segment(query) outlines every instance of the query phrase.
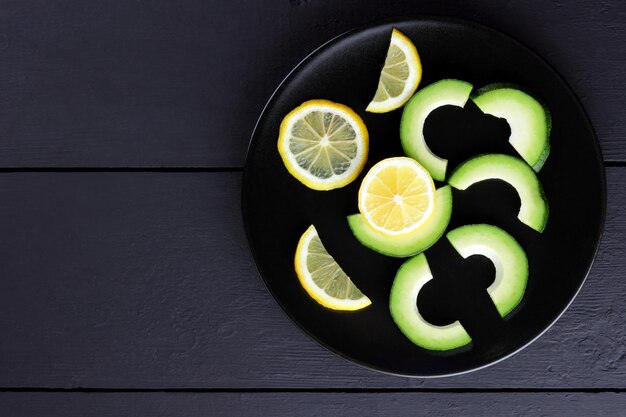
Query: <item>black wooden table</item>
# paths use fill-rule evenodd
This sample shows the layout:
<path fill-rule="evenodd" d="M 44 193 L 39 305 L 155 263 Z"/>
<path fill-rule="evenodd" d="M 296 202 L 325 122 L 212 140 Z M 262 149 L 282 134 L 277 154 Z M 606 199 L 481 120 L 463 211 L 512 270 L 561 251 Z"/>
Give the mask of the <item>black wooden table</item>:
<path fill-rule="evenodd" d="M 417 1 L 225 0 L 89 1 L 0 0 L 0 416 L 350 416 L 411 415 L 446 416 L 625 415 L 626 401 L 626 121 L 626 4 L 617 0 L 591 1 Z M 247 144 L 259 112 L 281 79 L 315 47 L 346 30 L 381 18 L 421 14 L 446 15 L 474 20 L 508 33 L 533 48 L 559 71 L 583 101 L 598 134 L 607 167 L 608 203 L 606 230 L 596 262 L 578 298 L 552 329 L 524 351 L 487 369 L 457 377 L 424 380 L 388 376 L 356 366 L 323 349 L 290 322 L 266 290 L 251 260 L 240 215 L 241 172 Z"/>

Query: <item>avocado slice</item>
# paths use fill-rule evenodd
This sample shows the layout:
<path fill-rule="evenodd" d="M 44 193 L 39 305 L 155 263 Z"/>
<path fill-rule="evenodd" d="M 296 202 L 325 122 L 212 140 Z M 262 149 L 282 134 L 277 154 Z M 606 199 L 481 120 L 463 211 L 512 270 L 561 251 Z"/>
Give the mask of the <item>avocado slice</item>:
<path fill-rule="evenodd" d="M 506 84 L 491 84 L 478 90 L 472 98 L 473 102 L 485 113 L 504 119 L 508 122 L 511 132 L 509 142 L 528 164 L 537 172 L 542 168 L 550 152 L 550 144 L 549 139 L 551 127 L 551 117 L 548 109 L 530 95 L 523 91 Z"/>
<path fill-rule="evenodd" d="M 455 249 L 464 259 L 474 255 L 482 255 L 490 259 L 495 268 L 495 281 L 486 289 L 501 316 L 504 317 L 512 311 L 522 300 L 526 288 L 528 277 L 528 262 L 527 257 L 523 249 L 515 239 L 503 230 L 495 226 L 486 224 L 474 224 L 460 227 L 447 233 L 447 238 Z"/>
<path fill-rule="evenodd" d="M 452 194 L 451 187 L 447 185 L 436 190 L 435 195 L 435 207 L 431 218 L 422 226 L 413 232 L 403 236 L 389 237 L 373 229 L 366 224 L 360 213 L 354 214 L 347 217 L 348 223 L 355 237 L 365 246 L 384 255 L 396 257 L 410 257 L 427 249 L 437 242 L 444 233 L 449 223 L 452 211 Z"/>
<path fill-rule="evenodd" d="M 443 326 L 438 326 L 427 322 L 421 315 L 417 306 L 417 298 L 422 287 L 433 278 L 424 254 L 419 254 L 405 262 L 399 269 L 392 285 L 390 296 L 390 310 L 393 320 L 405 336 L 417 345 L 425 349 L 443 351 L 457 348 L 466 345 L 471 342 L 471 338 L 459 321 Z"/>
<path fill-rule="evenodd" d="M 463 107 L 468 100 L 473 87 L 470 83 L 454 79 L 445 79 L 436 82 L 418 91 L 404 107 L 400 125 L 400 136 L 403 149 L 406 155 L 416 160 L 427 169 L 433 178 L 440 181 L 444 181 L 448 161 L 432 153 L 426 143 L 423 130 L 425 122 L 429 114 L 436 108 L 447 105 Z"/>
<path fill-rule="evenodd" d="M 549 214 L 549 206 L 541 184 L 536 174 L 525 162 L 518 158 L 501 154 L 486 154 L 467 160 L 455 169 L 448 180 L 449 184 L 458 189 L 463 190 L 477 182 L 490 179 L 499 179 L 505 181 L 515 188 L 520 198 L 521 203 L 518 218 L 521 222 L 541 233 L 545 229 Z"/>

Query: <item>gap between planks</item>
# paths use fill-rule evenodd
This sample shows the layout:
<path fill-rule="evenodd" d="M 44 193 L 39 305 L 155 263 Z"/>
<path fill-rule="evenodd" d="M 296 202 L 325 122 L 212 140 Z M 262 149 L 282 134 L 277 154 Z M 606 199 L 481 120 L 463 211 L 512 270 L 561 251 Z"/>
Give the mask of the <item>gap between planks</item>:
<path fill-rule="evenodd" d="M 74 172 L 78 173 L 85 172 L 118 172 L 122 173 L 127 172 L 143 172 L 166 173 L 227 173 L 238 173 L 243 172 L 244 167 L 40 167 L 0 167 L 0 173 L 42 173 L 53 172 L 69 173 Z M 626 161 L 604 161 L 605 168 L 626 168 Z"/>
<path fill-rule="evenodd" d="M 32 387 L 0 388 L 0 393 L 9 392 L 44 393 L 204 393 L 208 394 L 215 393 L 242 393 L 261 394 L 284 393 L 299 393 L 322 394 L 333 393 L 344 394 L 385 393 L 389 394 L 404 393 L 445 393 L 452 394 L 475 393 L 588 393 L 592 394 L 599 393 L 626 393 L 626 388 L 247 388 L 243 389 L 233 388 L 104 388 L 54 388 Z"/>
<path fill-rule="evenodd" d="M 0 167 L 0 173 L 53 173 L 58 172 L 62 173 L 101 172 L 105 173 L 108 172 L 130 172 L 128 173 L 137 172 L 174 173 L 199 173 L 242 172 L 243 167 L 54 167 L 50 168 L 10 167 Z"/>

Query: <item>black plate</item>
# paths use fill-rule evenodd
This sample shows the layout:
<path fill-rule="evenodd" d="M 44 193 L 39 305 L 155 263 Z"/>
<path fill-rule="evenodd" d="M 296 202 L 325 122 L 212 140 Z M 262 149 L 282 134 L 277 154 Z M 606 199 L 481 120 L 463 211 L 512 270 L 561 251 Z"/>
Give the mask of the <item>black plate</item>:
<path fill-rule="evenodd" d="M 248 237 L 258 269 L 274 297 L 296 323 L 326 348 L 355 362 L 380 371 L 413 376 L 438 376 L 455 374 L 487 366 L 517 352 L 538 337 L 565 311 L 585 280 L 597 250 L 604 222 L 606 193 L 604 170 L 597 140 L 585 112 L 569 87 L 547 63 L 520 43 L 492 29 L 463 21 L 443 19 L 418 19 L 380 23 L 351 31 L 323 45 L 294 69 L 274 93 L 258 121 L 250 143 L 243 180 L 243 215 Z M 418 303 L 425 317 L 435 324 L 447 324 L 458 318 L 474 339 L 469 348 L 443 353 L 427 351 L 412 344 L 395 326 L 388 309 L 389 291 L 396 272 L 403 260 L 382 256 L 360 245 L 349 230 L 345 217 L 357 211 L 357 193 L 362 177 L 373 164 L 386 157 L 402 155 L 399 137 L 400 110 L 385 114 L 369 114 L 364 111 L 375 90 L 393 26 L 412 38 L 421 56 L 424 70 L 421 87 L 443 78 L 456 78 L 472 82 L 476 88 L 492 82 L 508 82 L 524 86 L 547 105 L 552 114 L 551 154 L 539 175 L 552 209 L 546 230 L 541 235 L 516 220 L 519 200 L 514 190 L 500 181 L 485 181 L 464 192 L 454 191 L 453 215 L 448 230 L 469 223 L 490 223 L 511 233 L 526 250 L 530 265 L 529 285 L 521 305 L 503 321 L 484 290 L 493 281 L 494 269 L 487 259 L 476 255 L 464 262 L 444 238 L 426 252 L 435 279 L 421 291 Z M 361 115 L 370 132 L 370 154 L 366 168 L 357 180 L 345 188 L 327 192 L 312 191 L 291 177 L 281 162 L 276 145 L 280 121 L 290 110 L 308 99 L 322 98 L 346 104 Z M 443 107 L 433 112 L 425 124 L 426 139 L 434 153 L 450 159 L 448 173 L 460 162 L 472 156 L 490 151 L 517 155 L 508 142 L 509 128 L 505 121 L 484 115 L 470 101 L 465 108 Z M 298 239 L 310 224 L 315 225 L 325 246 L 362 291 L 371 298 L 373 304 L 362 311 L 346 313 L 327 310 L 308 297 L 299 284 L 292 264 Z"/>

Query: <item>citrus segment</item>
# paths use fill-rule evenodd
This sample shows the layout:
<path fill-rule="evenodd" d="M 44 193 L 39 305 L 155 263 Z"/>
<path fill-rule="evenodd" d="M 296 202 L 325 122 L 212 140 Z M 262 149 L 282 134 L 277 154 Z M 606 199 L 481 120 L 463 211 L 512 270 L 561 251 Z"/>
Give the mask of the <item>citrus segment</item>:
<path fill-rule="evenodd" d="M 386 58 L 385 63 L 380 75 L 378 85 L 374 97 L 365 110 L 369 112 L 380 113 L 392 111 L 404 105 L 415 92 L 421 79 L 422 73 L 421 61 L 418 53 L 412 41 L 405 35 L 397 29 L 393 29 L 392 35 Z"/>
<path fill-rule="evenodd" d="M 360 291 L 327 251 L 321 241 L 314 226 L 312 224 L 300 238 L 296 251 L 295 260 L 295 270 L 302 286 L 309 295 L 320 304 L 331 309 L 348 311 L 359 310 L 371 304 L 371 300 Z"/>

